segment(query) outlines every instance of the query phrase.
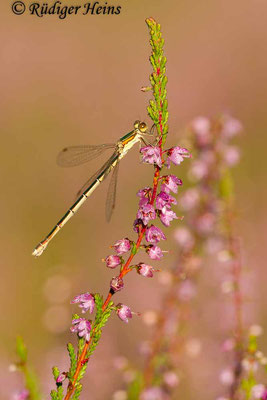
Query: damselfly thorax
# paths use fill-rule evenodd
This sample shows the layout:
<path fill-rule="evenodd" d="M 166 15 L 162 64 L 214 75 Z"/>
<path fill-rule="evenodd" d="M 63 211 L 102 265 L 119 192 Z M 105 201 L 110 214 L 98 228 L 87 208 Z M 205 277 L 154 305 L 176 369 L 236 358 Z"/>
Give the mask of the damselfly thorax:
<path fill-rule="evenodd" d="M 58 222 L 47 236 L 35 248 L 32 254 L 35 256 L 40 256 L 46 248 L 48 244 L 69 220 L 78 210 L 81 206 L 109 174 L 113 169 L 113 172 L 109 186 L 106 204 L 106 218 L 109 222 L 115 207 L 116 192 L 119 162 L 135 144 L 143 142 L 146 144 L 145 136 L 149 135 L 147 126 L 144 122 L 136 121 L 134 124 L 134 129 L 119 139 L 116 144 L 104 144 L 96 146 L 73 146 L 63 149 L 59 154 L 57 160 L 58 165 L 65 167 L 77 166 L 90 161 L 101 155 L 107 150 L 113 149 L 114 151 L 112 155 L 102 167 L 85 183 L 77 194 L 78 198 L 65 214 Z"/>

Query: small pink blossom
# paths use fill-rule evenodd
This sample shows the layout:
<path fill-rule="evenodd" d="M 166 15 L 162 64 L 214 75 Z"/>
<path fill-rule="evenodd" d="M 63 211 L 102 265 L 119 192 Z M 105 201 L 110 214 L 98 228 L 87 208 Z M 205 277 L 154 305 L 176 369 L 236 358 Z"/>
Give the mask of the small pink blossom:
<path fill-rule="evenodd" d="M 167 398 L 166 396 L 160 387 L 156 386 L 145 389 L 141 394 L 140 399 L 141 400 L 167 400 L 168 396 Z"/>
<path fill-rule="evenodd" d="M 164 373 L 163 378 L 164 381 L 169 387 L 173 388 L 179 384 L 179 378 L 175 372 L 173 371 L 169 371 Z"/>
<path fill-rule="evenodd" d="M 131 249 L 131 242 L 126 238 L 119 240 L 113 246 L 115 250 L 118 255 L 121 255 L 127 252 Z"/>
<path fill-rule="evenodd" d="M 127 323 L 130 321 L 128 320 L 132 318 L 132 313 L 129 307 L 123 304 L 119 303 L 117 306 L 117 311 L 116 311 L 118 316 L 123 322 Z"/>
<path fill-rule="evenodd" d="M 257 384 L 252 387 L 251 392 L 252 398 L 257 399 L 262 399 L 265 393 L 265 389 L 266 390 L 264 385 L 262 384 Z"/>
<path fill-rule="evenodd" d="M 144 225 L 142 221 L 142 220 L 137 218 L 137 220 L 136 218 L 133 224 L 133 228 L 134 232 L 135 232 L 139 234 L 140 230 L 144 227 Z"/>
<path fill-rule="evenodd" d="M 171 162 L 175 165 L 179 165 L 184 159 L 185 158 L 190 158 L 191 156 L 187 149 L 186 148 L 182 148 L 178 146 L 172 148 L 167 151 L 168 157 L 166 161 L 166 166 L 169 167 Z"/>
<path fill-rule="evenodd" d="M 225 116 L 223 123 L 222 131 L 222 135 L 226 138 L 231 139 L 242 131 L 243 127 L 240 121 L 236 119 L 229 116 Z"/>
<path fill-rule="evenodd" d="M 162 163 L 160 151 L 160 148 L 156 146 L 157 147 L 149 146 L 145 146 L 140 149 L 140 153 L 141 152 L 143 156 L 142 161 L 146 163 L 153 164 L 155 164 L 158 165 L 161 169 Z"/>
<path fill-rule="evenodd" d="M 240 151 L 237 146 L 228 146 L 224 148 L 223 153 L 223 157 L 226 163 L 229 167 L 232 167 L 238 163 L 240 159 Z"/>
<path fill-rule="evenodd" d="M 145 188 L 138 191 L 137 195 L 140 199 L 139 204 L 139 206 L 144 206 L 142 205 L 148 204 L 151 199 L 151 197 L 152 189 L 149 187 L 145 187 Z"/>
<path fill-rule="evenodd" d="M 189 249 L 194 245 L 194 238 L 191 233 L 188 229 L 184 227 L 179 227 L 181 228 L 177 228 L 174 233 L 174 237 L 175 239 L 181 247 L 183 247 L 188 250 Z"/>
<path fill-rule="evenodd" d="M 157 195 L 156 202 L 156 208 L 162 211 L 163 207 L 169 207 L 169 209 L 172 205 L 176 205 L 177 203 L 176 199 L 172 196 L 169 194 L 165 192 L 161 192 Z"/>
<path fill-rule="evenodd" d="M 161 191 L 168 193 L 171 191 L 175 193 L 179 192 L 178 191 L 178 186 L 181 186 L 183 181 L 176 176 L 174 175 L 168 175 L 164 177 L 163 178 L 163 179 L 161 187 Z"/>
<path fill-rule="evenodd" d="M 209 171 L 207 163 L 203 160 L 195 160 L 191 165 L 190 174 L 193 178 L 197 180 L 201 180 L 207 176 Z"/>
<path fill-rule="evenodd" d="M 79 337 L 84 337 L 87 342 L 90 340 L 91 323 L 87 320 L 84 318 L 79 318 L 77 319 L 73 319 L 72 322 L 72 327 L 70 328 L 71 332 L 76 333 L 77 333 Z"/>
<path fill-rule="evenodd" d="M 188 279 L 181 283 L 181 284 L 178 290 L 178 295 L 180 300 L 184 302 L 188 302 L 189 301 L 196 296 L 196 286 Z"/>
<path fill-rule="evenodd" d="M 168 227 L 169 225 L 170 227 L 170 222 L 174 219 L 178 219 L 177 215 L 173 211 L 168 209 L 167 207 L 163 207 L 163 208 L 160 213 L 160 219 L 163 224 Z"/>
<path fill-rule="evenodd" d="M 93 296 L 89 293 L 88 292 L 80 295 L 77 295 L 71 302 L 71 304 L 80 303 L 78 307 L 82 308 L 82 313 L 84 313 L 88 311 L 88 309 L 90 313 L 93 313 L 95 305 L 95 301 Z"/>
<path fill-rule="evenodd" d="M 114 293 L 119 291 L 123 289 L 124 286 L 123 279 L 117 276 L 118 277 L 113 277 L 110 283 L 110 287 L 111 289 Z"/>
<path fill-rule="evenodd" d="M 121 258 L 119 256 L 115 255 L 110 255 L 105 258 L 106 265 L 107 267 L 112 269 L 115 268 L 121 264 Z"/>
<path fill-rule="evenodd" d="M 65 372 L 62 373 L 57 377 L 56 382 L 57 384 L 61 384 L 66 378 L 67 377 L 67 373 Z"/>
<path fill-rule="evenodd" d="M 208 212 L 206 212 L 206 213 L 198 217 L 197 221 L 196 222 L 196 227 L 197 231 L 201 234 L 207 234 L 212 232 L 214 228 L 215 221 L 215 217 L 212 213 Z"/>
<path fill-rule="evenodd" d="M 162 258 L 163 257 L 163 253 L 161 249 L 159 248 L 161 247 L 155 246 L 149 246 L 146 250 L 146 251 L 150 258 L 154 260 L 158 260 Z"/>
<path fill-rule="evenodd" d="M 147 242 L 149 242 L 155 244 L 159 242 L 161 240 L 166 240 L 166 236 L 164 234 L 161 229 L 153 225 L 151 225 L 146 231 L 146 238 Z"/>
<path fill-rule="evenodd" d="M 24 389 L 20 391 L 15 393 L 12 398 L 12 400 L 28 400 L 30 395 L 29 391 L 26 389 Z"/>
<path fill-rule="evenodd" d="M 148 224 L 150 220 L 152 220 L 156 218 L 156 213 L 154 207 L 150 204 L 143 204 L 139 209 L 136 217 L 138 218 L 136 219 L 140 219 L 142 220 L 144 225 L 146 225 Z"/>
<path fill-rule="evenodd" d="M 155 272 L 155 269 L 153 267 L 143 263 L 140 263 L 137 267 L 137 272 L 141 275 L 145 277 L 153 278 L 153 272 Z"/>
<path fill-rule="evenodd" d="M 196 136 L 197 143 L 200 147 L 205 146 L 206 146 L 211 142 L 212 138 L 212 136 L 210 132 L 211 124 L 209 119 L 205 117 L 196 117 L 191 123 L 191 127 L 194 132 Z"/>
<path fill-rule="evenodd" d="M 180 202 L 181 206 L 184 210 L 189 211 L 196 207 L 198 204 L 200 200 L 200 195 L 197 189 L 195 188 L 191 188 L 187 190 L 186 190 L 180 198 Z"/>
<path fill-rule="evenodd" d="M 232 370 L 228 368 L 221 371 L 220 378 L 221 383 L 227 386 L 233 385 L 232 384 L 234 380 L 234 375 Z"/>

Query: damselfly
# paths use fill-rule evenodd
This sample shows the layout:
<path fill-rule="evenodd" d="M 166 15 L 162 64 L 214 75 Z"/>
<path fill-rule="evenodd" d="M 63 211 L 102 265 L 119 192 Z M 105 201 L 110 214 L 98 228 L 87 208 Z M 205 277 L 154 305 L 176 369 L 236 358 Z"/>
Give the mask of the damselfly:
<path fill-rule="evenodd" d="M 144 138 L 147 134 L 148 129 L 146 124 L 137 120 L 134 124 L 134 129 L 119 139 L 116 144 L 104 144 L 96 146 L 74 146 L 63 149 L 58 156 L 57 161 L 60 166 L 67 167 L 77 166 L 92 160 L 100 155 L 109 149 L 113 149 L 114 151 L 112 155 L 107 161 L 83 186 L 78 193 L 78 198 L 63 217 L 59 221 L 52 230 L 35 248 L 32 255 L 36 256 L 40 256 L 46 248 L 48 244 L 75 213 L 100 184 L 109 174 L 113 170 L 112 178 L 109 185 L 106 206 L 106 217 L 109 222 L 113 211 L 115 207 L 116 189 L 119 162 L 137 142 L 146 142 Z"/>

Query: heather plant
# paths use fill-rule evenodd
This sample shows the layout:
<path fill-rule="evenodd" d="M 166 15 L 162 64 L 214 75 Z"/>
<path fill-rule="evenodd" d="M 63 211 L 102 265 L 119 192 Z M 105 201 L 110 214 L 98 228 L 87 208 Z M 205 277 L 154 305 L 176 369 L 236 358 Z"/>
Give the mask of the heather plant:
<path fill-rule="evenodd" d="M 120 303 L 115 304 L 112 299 L 115 294 L 124 289 L 125 276 L 133 271 L 144 277 L 152 277 L 156 271 L 153 266 L 144 262 L 134 263 L 134 257 L 139 252 L 147 253 L 151 260 L 160 260 L 164 254 L 159 246 L 159 241 L 167 239 L 161 228 L 155 225 L 154 221 L 158 219 L 164 226 L 168 227 L 173 219 L 178 219 L 171 206 L 176 204 L 176 200 L 170 193 L 177 193 L 178 187 L 183 182 L 173 174 L 162 174 L 163 168 L 169 168 L 171 164 L 180 165 L 182 161 L 190 156 L 187 149 L 176 146 L 164 150 L 164 145 L 168 130 L 168 118 L 166 85 L 167 79 L 165 72 L 166 58 L 163 53 L 163 41 L 159 24 L 151 18 L 146 20 L 151 37 L 150 41 L 152 52 L 150 59 L 153 69 L 150 79 L 151 87 L 143 90 L 152 90 L 154 99 L 150 100 L 147 110 L 157 130 L 156 141 L 154 145 L 148 144 L 140 149 L 143 162 L 152 165 L 154 169 L 152 185 L 139 190 L 137 194 L 139 201 L 139 206 L 133 228 L 137 236 L 137 239 L 122 238 L 113 245 L 114 253 L 104 258 L 107 268 L 120 270 L 111 280 L 108 293 L 105 298 L 101 294 L 86 292 L 75 297 L 72 302 L 80 307 L 84 317 L 77 314 L 73 315 L 71 330 L 78 338 L 77 351 L 70 342 L 67 347 L 70 359 L 70 368 L 66 371 L 60 371 L 57 367 L 53 367 L 53 374 L 57 388 L 51 391 L 52 400 L 71 399 L 79 399 L 82 389 L 81 381 L 85 374 L 88 363 L 100 340 L 103 328 L 107 323 L 111 314 L 115 312 L 123 322 L 128 323 L 134 314 L 128 305 Z M 95 317 L 91 320 L 86 316 L 95 312 Z M 68 382 L 66 387 L 64 381 Z"/>
<path fill-rule="evenodd" d="M 257 364 L 266 365 L 266 357 L 258 350 L 256 337 L 260 328 L 255 326 L 245 330 L 243 318 L 242 271 L 240 240 L 235 234 L 234 225 L 234 192 L 231 168 L 239 162 L 239 149 L 230 142 L 243 128 L 238 120 L 226 115 L 212 120 L 201 117 L 194 119 L 190 125 L 188 141 L 193 152 L 193 160 L 188 174 L 191 184 L 180 197 L 180 208 L 185 214 L 183 226 L 175 229 L 174 236 L 179 248 L 176 263 L 169 273 L 167 294 L 163 300 L 161 310 L 155 313 L 153 329 L 154 334 L 146 346 L 144 367 L 140 372 L 125 362 L 122 366 L 123 371 L 131 370 L 135 378 L 128 387 L 125 399 L 166 400 L 174 397 L 175 389 L 185 372 L 181 365 L 184 352 L 199 352 L 199 342 L 189 340 L 190 323 L 193 312 L 193 302 L 197 294 L 198 275 L 208 258 L 215 255 L 215 263 L 219 265 L 219 260 L 227 261 L 227 271 L 228 281 L 222 285 L 226 293 L 231 296 L 234 315 L 229 335 L 222 347 L 227 353 L 231 363 L 220 375 L 221 381 L 228 386 L 226 396 L 220 399 L 237 399 L 264 398 L 265 386 L 257 381 L 255 375 Z"/>
<path fill-rule="evenodd" d="M 28 359 L 28 354 L 27 349 L 22 338 L 17 336 L 16 347 L 16 352 L 18 359 L 16 363 L 10 366 L 11 372 L 19 372 L 22 374 L 24 381 L 24 388 L 14 393 L 12 400 L 41 400 L 42 396 L 39 388 L 39 384 L 37 376 L 29 364 Z"/>

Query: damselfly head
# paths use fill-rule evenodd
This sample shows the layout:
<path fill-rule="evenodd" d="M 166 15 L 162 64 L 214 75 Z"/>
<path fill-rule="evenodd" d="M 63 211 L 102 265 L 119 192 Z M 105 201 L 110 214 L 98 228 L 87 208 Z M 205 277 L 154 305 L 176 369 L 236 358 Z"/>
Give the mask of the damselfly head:
<path fill-rule="evenodd" d="M 146 132 L 148 128 L 145 122 L 142 122 L 138 120 L 136 122 L 135 120 L 134 127 L 134 128 L 139 130 L 142 133 L 146 133 Z"/>

